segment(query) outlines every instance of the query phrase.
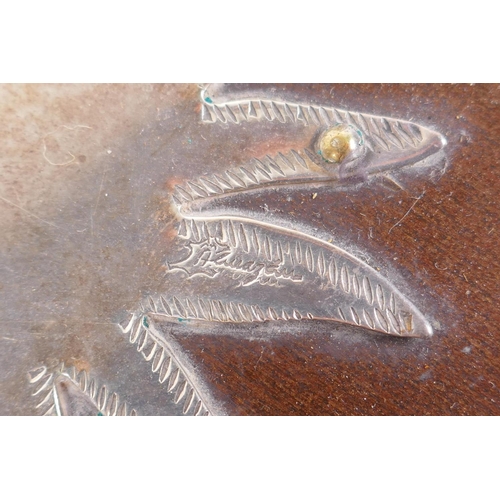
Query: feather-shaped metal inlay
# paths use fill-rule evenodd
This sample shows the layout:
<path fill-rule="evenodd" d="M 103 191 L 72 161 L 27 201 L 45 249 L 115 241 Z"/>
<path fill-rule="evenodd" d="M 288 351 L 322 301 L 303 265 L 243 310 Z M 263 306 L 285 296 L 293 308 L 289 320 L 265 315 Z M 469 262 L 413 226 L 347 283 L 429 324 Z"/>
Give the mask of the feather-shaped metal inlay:
<path fill-rule="evenodd" d="M 101 385 L 84 370 L 79 371 L 74 367 L 66 367 L 62 364 L 52 370 L 43 365 L 28 372 L 28 378 L 32 391 L 32 395 L 36 401 L 35 408 L 41 415 L 56 416 L 134 416 L 138 413 L 118 396 L 117 392 L 113 392 L 105 385 Z"/>
<path fill-rule="evenodd" d="M 397 336 L 426 336 L 432 333 L 431 327 L 422 314 L 394 286 L 371 267 L 339 247 L 298 231 L 247 219 L 222 217 L 202 220 L 191 219 L 188 226 L 195 228 L 204 225 L 207 229 L 207 236 L 202 239 L 190 239 L 190 232 L 184 233 L 184 255 L 180 260 L 168 262 L 167 276 L 175 275 L 186 288 L 186 278 L 194 283 L 209 280 L 210 296 L 198 296 L 192 299 L 183 296 L 179 286 L 178 295 L 161 295 L 155 298 L 153 308 L 150 297 L 144 301 L 144 310 L 174 319 L 241 323 L 250 322 L 274 321 L 288 316 L 294 320 L 293 310 L 300 312 L 300 317 L 342 322 Z M 215 236 L 218 224 L 222 226 L 221 236 Z M 256 307 L 265 312 L 261 315 L 253 312 Z M 348 316 L 338 311 L 353 311 Z"/>
<path fill-rule="evenodd" d="M 176 404 L 181 406 L 183 415 L 205 416 L 213 413 L 207 400 L 207 391 L 202 391 L 194 369 L 186 358 L 172 336 L 156 328 L 154 318 L 156 314 L 160 320 L 164 316 L 174 318 L 178 321 L 193 319 L 198 315 L 198 307 L 194 305 L 192 298 L 180 299 L 175 296 L 167 298 L 163 296 L 154 297 L 150 296 L 142 303 L 141 312 L 134 313 L 126 326 L 122 328 L 123 333 L 128 334 L 130 343 L 135 345 L 146 361 L 151 363 L 151 371 L 157 375 L 159 383 L 165 386 L 167 392 Z"/>
<path fill-rule="evenodd" d="M 237 124 L 243 122 L 277 122 L 285 134 L 290 127 L 302 129 L 293 149 L 279 151 L 276 155 L 257 157 L 238 167 L 221 165 L 218 170 L 194 180 L 189 180 L 175 187 L 174 200 L 183 215 L 200 211 L 209 203 L 212 211 L 230 195 L 284 185 L 299 188 L 308 183 L 323 183 L 336 187 L 365 182 L 372 178 L 384 178 L 404 168 L 410 167 L 433 155 L 438 156 L 446 142 L 443 135 L 429 128 L 408 121 L 348 111 L 326 106 L 305 105 L 300 103 L 262 98 L 250 99 L 219 86 L 206 88 L 202 93 L 202 120 L 207 123 L 219 122 Z M 226 118 L 230 111 L 232 119 Z"/>

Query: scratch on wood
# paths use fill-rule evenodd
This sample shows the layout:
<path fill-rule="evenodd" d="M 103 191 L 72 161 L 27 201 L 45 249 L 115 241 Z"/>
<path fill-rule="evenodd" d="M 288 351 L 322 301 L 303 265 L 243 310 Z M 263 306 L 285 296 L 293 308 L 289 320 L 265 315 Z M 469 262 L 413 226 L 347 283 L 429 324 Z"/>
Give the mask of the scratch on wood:
<path fill-rule="evenodd" d="M 262 358 L 266 348 L 264 347 L 261 352 L 259 359 L 258 358 L 256 365 L 255 363 L 254 369 L 256 370 L 258 365 Z"/>
<path fill-rule="evenodd" d="M 425 190 L 424 190 L 421 195 L 417 198 L 416 199 L 402 218 L 397 222 L 389 229 L 388 234 L 390 234 L 392 230 L 402 222 L 409 214 L 413 209 L 418 201 L 421 200 L 425 193 Z"/>

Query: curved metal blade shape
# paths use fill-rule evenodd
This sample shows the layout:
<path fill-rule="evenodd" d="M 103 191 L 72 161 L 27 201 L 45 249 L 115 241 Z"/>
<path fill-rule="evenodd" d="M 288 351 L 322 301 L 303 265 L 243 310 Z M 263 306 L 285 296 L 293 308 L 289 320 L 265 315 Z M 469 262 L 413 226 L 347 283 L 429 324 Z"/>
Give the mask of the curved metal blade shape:
<path fill-rule="evenodd" d="M 228 172 L 221 170 L 222 181 L 215 179 L 217 188 L 225 191 L 232 188 L 241 191 L 241 183 L 255 184 L 253 176 L 269 185 L 274 181 L 267 178 L 266 171 L 280 182 L 314 180 L 323 182 L 334 181 L 341 184 L 354 183 L 366 180 L 371 176 L 384 174 L 407 165 L 411 165 L 439 152 L 447 142 L 443 135 L 424 126 L 403 120 L 339 109 L 326 105 L 303 104 L 286 100 L 286 96 L 263 96 L 255 92 L 250 97 L 230 86 L 212 85 L 202 90 L 202 121 L 209 123 L 241 124 L 247 122 L 278 122 L 283 124 L 284 131 L 301 129 L 300 139 L 295 139 L 294 150 L 285 152 L 286 158 L 278 157 L 270 160 L 276 164 L 281 162 L 280 168 L 287 174 L 275 173 L 271 162 L 267 166 L 258 164 L 259 160 L 265 164 L 262 158 L 256 161 L 257 165 L 250 166 L 254 172 L 249 176 L 239 170 L 234 171 L 235 178 Z M 349 127 L 359 139 L 355 152 L 341 161 L 332 163 L 325 160 L 318 147 L 318 139 L 326 130 L 339 126 Z M 223 183 L 229 183 L 230 188 Z"/>
<path fill-rule="evenodd" d="M 242 218 L 226 217 L 182 220 L 179 227 L 180 235 L 184 240 L 184 255 L 178 261 L 168 261 L 167 278 L 174 274 L 178 281 L 169 280 L 169 294 L 151 297 L 145 304 L 145 310 L 175 321 L 237 323 L 273 321 L 315 320 L 329 320 L 363 327 L 367 329 L 398 336 L 418 337 L 432 335 L 432 329 L 425 317 L 387 280 L 368 265 L 339 247 L 299 231 Z M 192 295 L 186 295 L 187 281 L 191 282 Z"/>

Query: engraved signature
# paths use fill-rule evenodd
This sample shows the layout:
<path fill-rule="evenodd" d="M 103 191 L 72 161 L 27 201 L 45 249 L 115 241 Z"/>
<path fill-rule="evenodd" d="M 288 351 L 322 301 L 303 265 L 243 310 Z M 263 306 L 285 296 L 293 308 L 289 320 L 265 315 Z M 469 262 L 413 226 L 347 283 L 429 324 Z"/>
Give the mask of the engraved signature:
<path fill-rule="evenodd" d="M 222 243 L 218 238 L 209 236 L 206 240 L 199 242 L 188 241 L 189 256 L 185 259 L 174 263 L 168 263 L 169 271 L 184 271 L 188 276 L 203 275 L 212 278 L 223 275 L 239 282 L 241 286 L 248 286 L 258 283 L 262 285 L 279 286 L 283 279 L 298 282 L 303 281 L 303 276 L 299 274 L 292 268 L 287 268 L 278 260 L 272 263 L 249 259 L 239 254 L 237 247 L 232 248 L 227 244 Z"/>

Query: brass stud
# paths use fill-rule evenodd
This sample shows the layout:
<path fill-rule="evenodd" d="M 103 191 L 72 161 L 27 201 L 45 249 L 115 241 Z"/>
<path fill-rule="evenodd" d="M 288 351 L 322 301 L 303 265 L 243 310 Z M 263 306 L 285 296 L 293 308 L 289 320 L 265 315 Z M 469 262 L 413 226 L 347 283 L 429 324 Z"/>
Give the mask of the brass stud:
<path fill-rule="evenodd" d="M 332 163 L 340 163 L 353 151 L 361 144 L 361 134 L 352 126 L 340 124 L 326 130 L 321 136 L 318 143 L 319 149 L 319 153 L 325 161 Z"/>

